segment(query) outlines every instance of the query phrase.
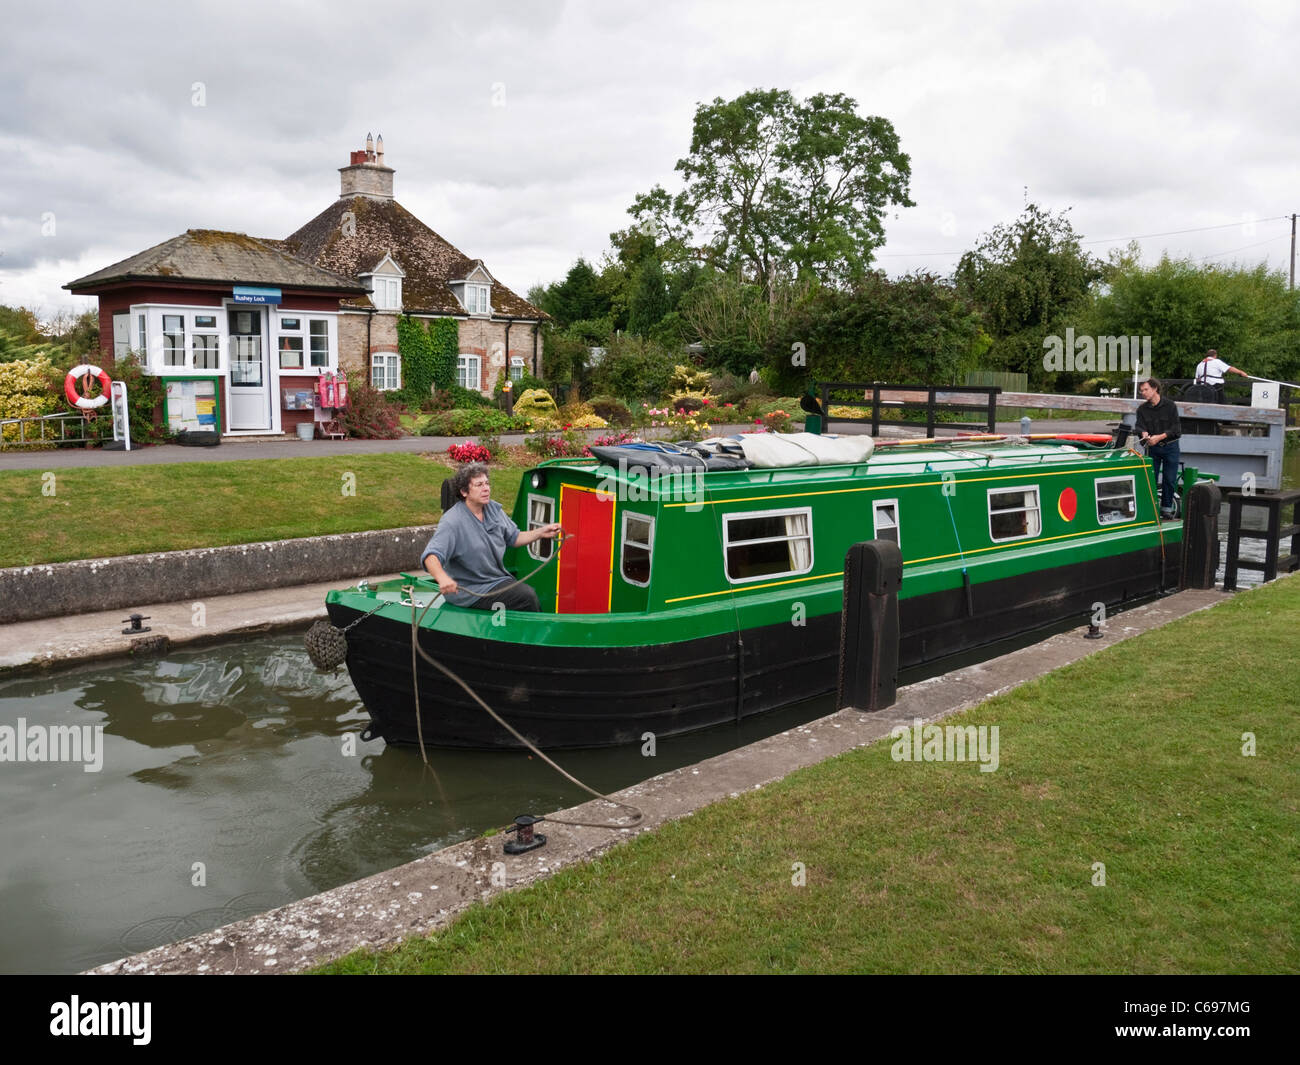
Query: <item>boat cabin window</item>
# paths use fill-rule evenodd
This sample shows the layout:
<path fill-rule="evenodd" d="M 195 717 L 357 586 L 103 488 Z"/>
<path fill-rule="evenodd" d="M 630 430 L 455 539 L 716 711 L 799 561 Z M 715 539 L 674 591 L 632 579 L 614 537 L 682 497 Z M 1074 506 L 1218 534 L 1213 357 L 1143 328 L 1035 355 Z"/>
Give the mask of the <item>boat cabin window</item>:
<path fill-rule="evenodd" d="M 1098 479 L 1095 483 L 1097 510 L 1097 519 L 1100 524 L 1107 524 L 1131 521 L 1136 517 L 1136 500 L 1133 476 L 1122 478 Z"/>
<path fill-rule="evenodd" d="M 654 520 L 644 515 L 624 511 L 623 523 L 621 572 L 624 579 L 633 585 L 644 586 L 649 585 L 653 542 Z"/>
<path fill-rule="evenodd" d="M 873 516 L 874 538 L 886 540 L 899 544 L 898 500 L 894 499 L 874 501 L 873 506 Z"/>
<path fill-rule="evenodd" d="M 734 584 L 776 575 L 804 573 L 812 569 L 813 557 L 811 530 L 811 508 L 791 511 L 733 514 L 724 516 L 725 558 L 727 579 Z"/>
<path fill-rule="evenodd" d="M 990 537 L 996 542 L 1038 536 L 1041 529 L 1041 521 L 1038 486 L 990 489 L 988 495 Z"/>
<path fill-rule="evenodd" d="M 528 514 L 527 531 L 553 523 L 554 500 L 548 497 L 533 495 L 528 495 Z M 527 546 L 528 554 L 540 561 L 549 559 L 554 549 L 555 541 L 548 539 L 538 539 Z"/>

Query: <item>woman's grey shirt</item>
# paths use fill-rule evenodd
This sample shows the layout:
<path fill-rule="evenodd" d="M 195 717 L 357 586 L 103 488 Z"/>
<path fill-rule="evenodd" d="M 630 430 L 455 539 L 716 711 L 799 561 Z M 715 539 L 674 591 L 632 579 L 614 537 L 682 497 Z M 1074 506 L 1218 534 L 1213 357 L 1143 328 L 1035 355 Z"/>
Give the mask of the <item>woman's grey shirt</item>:
<path fill-rule="evenodd" d="M 429 555 L 436 555 L 445 572 L 459 585 L 459 592 L 446 597 L 449 602 L 463 606 L 473 605 L 485 592 L 514 579 L 504 568 L 502 562 L 505 548 L 514 546 L 520 530 L 498 502 L 488 501 L 481 523 L 463 502 L 456 504 L 443 515 L 421 557 L 421 569 Z"/>

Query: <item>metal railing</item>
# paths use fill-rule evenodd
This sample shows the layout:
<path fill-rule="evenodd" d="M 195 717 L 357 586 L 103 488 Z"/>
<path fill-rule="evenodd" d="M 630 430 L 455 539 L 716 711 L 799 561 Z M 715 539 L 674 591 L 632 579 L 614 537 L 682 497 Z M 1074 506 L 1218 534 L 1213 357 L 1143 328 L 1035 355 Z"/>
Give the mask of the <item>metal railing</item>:
<path fill-rule="evenodd" d="M 112 419 L 105 407 L 105 416 L 93 419 L 85 418 L 81 413 L 67 412 L 47 415 L 0 419 L 0 448 L 11 447 L 98 443 L 112 436 Z M 38 429 L 40 435 L 30 436 L 30 432 Z M 18 431 L 15 437 L 12 430 L 15 426 Z"/>
<path fill-rule="evenodd" d="M 1223 401 L 1225 405 L 1250 406 L 1252 397 L 1252 382 L 1229 374 L 1223 382 Z M 1279 407 L 1286 412 L 1286 425 L 1291 428 L 1300 425 L 1300 389 L 1279 382 Z M 1165 392 L 1178 402 L 1186 399 L 1185 391 L 1195 384 L 1194 379 L 1161 379 Z"/>
<path fill-rule="evenodd" d="M 879 436 L 882 409 L 903 411 L 903 424 L 907 423 L 906 411 L 925 411 L 926 437 L 933 437 L 937 425 L 953 429 L 976 429 L 991 433 L 996 432 L 997 398 L 1003 390 L 997 386 L 949 386 L 840 382 L 824 382 L 819 384 L 822 407 L 826 414 L 827 422 L 860 422 L 866 419 L 831 415 L 831 406 L 871 409 L 871 436 Z M 982 422 L 957 422 L 941 421 L 935 416 L 942 411 L 965 412 L 980 412 L 985 416 Z M 853 391 L 863 399 L 831 399 L 831 392 Z M 981 397 L 978 403 L 961 402 L 964 396 Z M 918 394 L 926 396 L 924 400 L 917 398 Z"/>

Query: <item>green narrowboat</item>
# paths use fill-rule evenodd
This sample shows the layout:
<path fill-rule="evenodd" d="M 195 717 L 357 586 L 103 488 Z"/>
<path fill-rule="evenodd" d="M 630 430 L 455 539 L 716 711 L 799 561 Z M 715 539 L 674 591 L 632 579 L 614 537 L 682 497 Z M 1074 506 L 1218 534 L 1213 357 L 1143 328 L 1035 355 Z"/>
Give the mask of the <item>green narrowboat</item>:
<path fill-rule="evenodd" d="M 393 742 L 482 749 L 519 745 L 461 689 L 424 661 L 418 667 L 419 723 L 412 683 L 412 621 L 420 607 L 419 646 L 465 681 L 501 716 L 541 748 L 586 747 L 639 743 L 647 732 L 663 737 L 727 723 L 836 689 L 845 555 L 852 544 L 877 538 L 897 542 L 905 565 L 899 600 L 902 667 L 935 660 L 1069 617 L 1084 619 L 1098 601 L 1111 608 L 1178 584 L 1183 526 L 1160 518 L 1150 460 L 1102 436 L 1067 439 L 979 438 L 880 445 L 864 461 L 704 470 L 642 469 L 595 458 L 547 461 L 524 474 L 512 517 L 521 530 L 559 521 L 567 538 L 559 550 L 547 539 L 506 552 L 506 567 L 538 591 L 541 613 L 443 605 L 433 580 L 421 572 L 373 587 L 333 591 L 326 600 L 331 621 L 341 628 L 374 611 L 348 633 L 347 666 L 373 721 L 364 736 Z"/>

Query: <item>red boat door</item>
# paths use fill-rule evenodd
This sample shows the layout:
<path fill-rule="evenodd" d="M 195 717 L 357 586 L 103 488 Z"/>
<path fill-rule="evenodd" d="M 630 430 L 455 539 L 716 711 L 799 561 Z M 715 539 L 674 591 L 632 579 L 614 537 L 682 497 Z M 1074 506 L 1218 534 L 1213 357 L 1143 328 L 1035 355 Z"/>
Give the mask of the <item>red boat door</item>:
<path fill-rule="evenodd" d="M 577 486 L 561 485 L 559 520 L 565 535 L 574 537 L 564 544 L 558 562 L 556 613 L 606 613 L 610 610 L 614 537 L 614 498 L 611 494 Z"/>

